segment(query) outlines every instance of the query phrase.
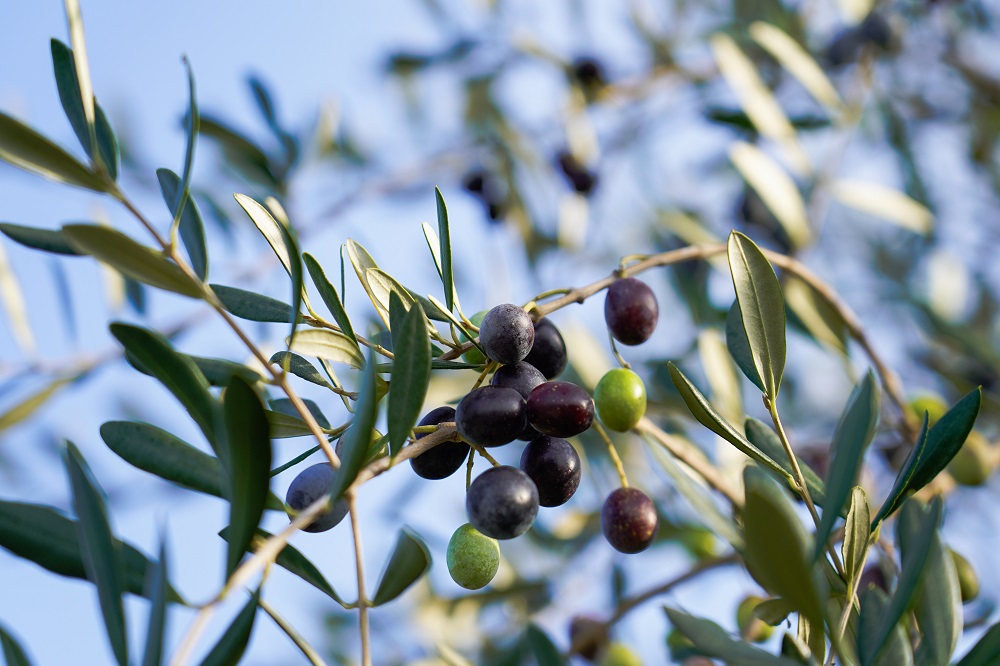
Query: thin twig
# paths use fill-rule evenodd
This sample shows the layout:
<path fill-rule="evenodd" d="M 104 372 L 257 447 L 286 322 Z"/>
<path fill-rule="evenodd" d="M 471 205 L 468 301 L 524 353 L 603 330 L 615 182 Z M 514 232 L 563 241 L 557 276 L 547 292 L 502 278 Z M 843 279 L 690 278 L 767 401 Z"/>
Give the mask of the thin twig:
<path fill-rule="evenodd" d="M 623 488 L 628 488 L 629 484 L 623 463 L 614 444 L 602 426 L 595 420 L 592 426 L 607 446 L 609 456 L 614 464 Z"/>
<path fill-rule="evenodd" d="M 259 606 L 267 613 L 278 626 L 300 650 L 313 666 L 326 666 L 326 663 L 321 656 L 295 629 L 290 623 L 286 620 L 272 607 L 261 598 L 258 601 Z"/>
<path fill-rule="evenodd" d="M 357 514 L 355 491 L 350 491 L 347 496 L 353 539 L 357 577 L 358 597 L 359 625 L 361 644 L 362 666 L 371 666 L 372 662 L 371 653 L 369 619 L 368 612 L 368 601 L 366 597 L 363 552 L 359 518 Z"/>

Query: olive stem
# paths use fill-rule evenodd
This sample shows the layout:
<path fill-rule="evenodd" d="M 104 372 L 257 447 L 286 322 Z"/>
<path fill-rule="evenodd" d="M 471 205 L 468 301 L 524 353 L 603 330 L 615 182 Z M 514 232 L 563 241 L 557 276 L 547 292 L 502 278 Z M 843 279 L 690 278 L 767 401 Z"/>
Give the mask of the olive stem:
<path fill-rule="evenodd" d="M 262 598 L 259 598 L 258 604 L 299 649 L 307 659 L 312 666 L 326 666 L 326 664 L 319 654 L 299 633 L 293 626 Z"/>
<path fill-rule="evenodd" d="M 485 380 L 491 371 L 495 368 L 497 364 L 493 361 L 489 361 L 486 365 L 474 384 L 470 390 L 474 390 L 480 387 Z"/>
<path fill-rule="evenodd" d="M 608 334 L 610 345 L 614 356 L 619 363 L 621 367 L 627 369 L 631 369 L 631 365 L 622 357 L 618 349 L 614 338 L 609 328 Z"/>
<path fill-rule="evenodd" d="M 371 666 L 372 662 L 371 655 L 368 605 L 365 590 L 363 552 L 360 528 L 360 521 L 357 514 L 355 493 L 352 489 L 347 495 L 354 547 L 357 579 L 358 595 L 359 626 L 361 642 L 361 656 L 362 666 Z"/>
<path fill-rule="evenodd" d="M 487 453 L 483 447 L 477 444 L 474 444 L 465 440 L 474 451 L 478 453 L 495 467 L 501 466 L 502 465 L 488 453 Z M 472 465 L 470 464 L 468 469 L 470 474 Z M 470 452 L 470 462 L 472 457 Z"/>
<path fill-rule="evenodd" d="M 466 467 L 466 491 L 467 493 L 471 485 L 473 468 L 474 466 L 475 450 L 470 447 L 470 450 L 468 460 Z"/>
<path fill-rule="evenodd" d="M 609 455 L 615 467 L 621 482 L 622 488 L 628 488 L 629 484 L 622 461 L 618 453 L 614 444 L 604 429 L 596 419 L 592 425 L 607 446 Z"/>

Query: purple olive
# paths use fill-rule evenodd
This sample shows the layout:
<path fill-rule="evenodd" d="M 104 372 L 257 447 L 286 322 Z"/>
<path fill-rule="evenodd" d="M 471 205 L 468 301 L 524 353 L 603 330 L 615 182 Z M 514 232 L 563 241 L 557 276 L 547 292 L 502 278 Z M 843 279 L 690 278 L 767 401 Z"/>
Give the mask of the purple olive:
<path fill-rule="evenodd" d="M 601 515 L 602 532 L 609 543 L 618 551 L 629 554 L 641 552 L 649 546 L 655 536 L 658 520 L 655 505 L 645 493 L 633 487 L 615 489 L 607 498 L 602 508 Z"/>
<path fill-rule="evenodd" d="M 591 426 L 595 413 L 594 403 L 590 395 L 578 385 L 564 381 L 550 381 L 537 386 L 530 394 L 527 402 L 528 422 L 541 433 L 552 436 L 565 438 L 579 434 L 585 431 Z"/>
<path fill-rule="evenodd" d="M 635 278 L 622 278 L 614 282 L 608 289 L 605 302 L 605 320 L 608 328 L 615 339 L 626 345 L 638 345 L 648 340 L 656 328 L 658 316 L 658 306 L 656 298 L 651 289 L 643 282 Z"/>

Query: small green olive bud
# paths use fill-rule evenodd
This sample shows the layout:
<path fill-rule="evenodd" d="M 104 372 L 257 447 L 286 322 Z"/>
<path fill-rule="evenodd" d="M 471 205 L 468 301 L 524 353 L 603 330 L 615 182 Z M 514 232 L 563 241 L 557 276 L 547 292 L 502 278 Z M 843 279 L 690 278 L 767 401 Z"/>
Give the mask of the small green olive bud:
<path fill-rule="evenodd" d="M 754 614 L 754 609 L 766 599 L 756 596 L 747 596 L 739 605 L 737 611 L 737 622 L 740 634 L 744 640 L 757 643 L 765 641 L 773 634 L 773 628 Z"/>
<path fill-rule="evenodd" d="M 599 662 L 599 666 L 642 666 L 642 661 L 632 650 L 622 643 L 618 642 L 612 642 L 607 648 Z"/>
<path fill-rule="evenodd" d="M 986 482 L 994 469 L 994 458 L 989 444 L 984 436 L 977 431 L 972 431 L 959 451 L 949 463 L 947 469 L 957 483 L 967 486 L 980 486 Z"/>
<path fill-rule="evenodd" d="M 973 600 L 978 596 L 980 587 L 978 576 L 969 561 L 954 550 L 949 549 L 953 559 L 958 576 L 961 593 L 962 602 L 967 603 Z"/>

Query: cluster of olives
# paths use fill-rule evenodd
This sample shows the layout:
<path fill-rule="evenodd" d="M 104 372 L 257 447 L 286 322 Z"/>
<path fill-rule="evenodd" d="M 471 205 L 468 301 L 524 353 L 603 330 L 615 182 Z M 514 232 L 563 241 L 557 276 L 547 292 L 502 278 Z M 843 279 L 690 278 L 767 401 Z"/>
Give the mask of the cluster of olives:
<path fill-rule="evenodd" d="M 472 389 L 455 407 L 441 406 L 427 413 L 417 425 L 428 426 L 454 422 L 461 440 L 444 442 L 410 459 L 413 471 L 422 478 L 434 480 L 447 478 L 463 467 L 472 446 L 487 448 L 503 446 L 519 439 L 526 442 L 518 467 L 499 465 L 486 470 L 473 480 L 466 494 L 467 522 L 452 535 L 447 556 L 449 570 L 455 582 L 469 589 L 478 589 L 491 582 L 499 566 L 499 540 L 516 538 L 531 528 L 540 507 L 555 507 L 567 503 L 579 486 L 582 468 L 579 455 L 567 439 L 589 430 L 596 416 L 608 429 L 624 432 L 634 428 L 645 413 L 646 397 L 642 380 L 631 369 L 611 369 L 599 382 L 592 397 L 580 385 L 556 379 L 567 366 L 567 347 L 558 329 L 546 318 L 534 322 L 522 307 L 503 303 L 470 319 L 479 326 L 479 347 L 465 352 L 465 361 L 478 364 L 493 362 L 499 365 L 488 384 Z M 634 487 L 622 487 L 609 494 L 601 513 L 603 534 L 611 545 L 623 553 L 637 553 L 648 547 L 656 533 L 657 515 L 652 499 Z M 622 278 L 610 285 L 605 304 L 605 319 L 611 333 L 621 344 L 634 345 L 646 341 L 655 329 L 658 312 L 656 300 L 648 286 L 635 278 Z M 290 513 L 299 512 L 331 489 L 334 473 L 330 464 L 321 463 L 305 469 L 290 485 L 286 500 Z M 342 521 L 347 507 L 341 499 L 305 529 L 311 532 L 326 531 Z"/>

